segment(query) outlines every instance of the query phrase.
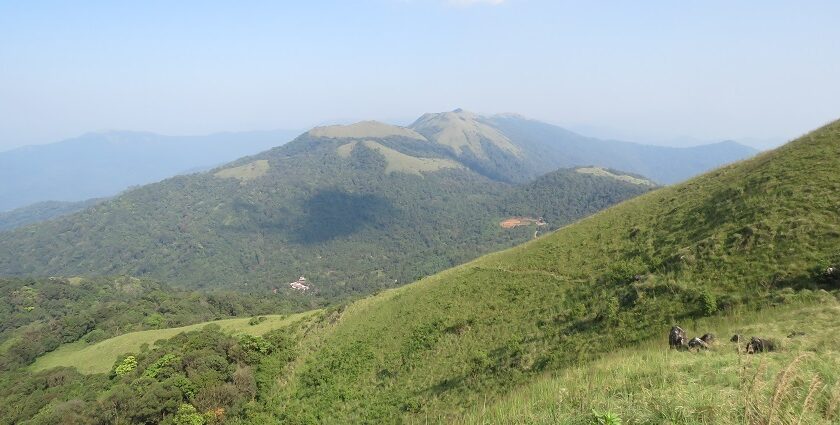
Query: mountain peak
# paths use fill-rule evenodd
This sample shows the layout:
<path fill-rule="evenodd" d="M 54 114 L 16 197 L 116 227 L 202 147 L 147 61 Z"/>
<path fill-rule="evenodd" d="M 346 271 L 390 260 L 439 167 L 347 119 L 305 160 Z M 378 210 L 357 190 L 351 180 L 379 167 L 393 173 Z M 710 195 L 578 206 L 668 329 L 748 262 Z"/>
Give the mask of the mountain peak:
<path fill-rule="evenodd" d="M 502 150 L 517 156 L 521 156 L 521 150 L 506 136 L 498 130 L 483 121 L 480 115 L 459 108 L 450 112 L 432 113 L 427 113 L 422 116 L 409 127 L 431 140 L 451 148 L 459 155 L 463 154 L 465 149 L 469 149 L 476 157 L 483 158 L 487 157 L 483 143 L 489 143 Z"/>
<path fill-rule="evenodd" d="M 412 129 L 388 124 L 377 121 L 363 121 L 348 125 L 336 125 L 317 127 L 307 133 L 311 137 L 340 139 L 344 138 L 355 139 L 398 137 L 408 138 L 420 140 L 426 140 L 423 136 L 419 134 Z"/>

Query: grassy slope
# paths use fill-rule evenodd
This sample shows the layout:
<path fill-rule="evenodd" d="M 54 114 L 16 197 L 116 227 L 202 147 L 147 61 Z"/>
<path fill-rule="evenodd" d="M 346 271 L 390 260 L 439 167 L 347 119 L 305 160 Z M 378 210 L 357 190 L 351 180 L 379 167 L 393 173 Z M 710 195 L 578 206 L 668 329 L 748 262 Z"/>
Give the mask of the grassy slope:
<path fill-rule="evenodd" d="M 255 325 L 249 325 L 250 318 L 241 318 L 212 321 L 182 327 L 143 331 L 128 333 L 93 344 L 88 344 L 82 341 L 63 345 L 58 349 L 41 357 L 30 367 L 34 370 L 43 370 L 55 367 L 73 367 L 82 373 L 105 373 L 109 371 L 118 357 L 127 353 L 138 352 L 143 344 L 151 346 L 158 340 L 171 338 L 180 333 L 198 330 L 208 325 L 214 324 L 219 326 L 223 331 L 234 334 L 246 333 L 253 335 L 261 335 L 272 330 L 280 328 L 313 314 L 318 310 L 303 313 L 290 315 L 266 315 L 266 320 Z"/>
<path fill-rule="evenodd" d="M 742 163 L 720 169 L 686 183 L 644 195 L 597 214 L 539 240 L 483 258 L 348 308 L 334 326 L 323 331 L 311 345 L 311 354 L 279 381 L 289 383 L 276 390 L 268 404 L 277 405 L 285 418 L 298 422 L 390 421 L 455 413 L 472 404 L 497 397 L 515 386 L 548 371 L 566 368 L 592 359 L 615 346 L 629 346 L 666 332 L 670 323 L 740 305 L 761 306 L 785 287 L 801 288 L 813 284 L 810 272 L 836 254 L 840 235 L 840 200 L 835 196 L 840 188 L 840 123 L 833 123 L 773 152 Z"/>
<path fill-rule="evenodd" d="M 576 367 L 516 390 L 509 397 L 489 406 L 475 406 L 471 413 L 457 422 L 467 424 L 590 424 L 594 418 L 593 412 L 616 414 L 627 423 L 733 424 L 764 423 L 771 418 L 780 423 L 826 423 L 840 418 L 840 342 L 836 337 L 840 324 L 840 302 L 827 300 L 820 304 L 787 306 L 754 313 L 730 315 L 699 321 L 686 328 L 692 336 L 714 330 L 720 339 L 708 352 L 680 352 L 668 350 L 665 335 L 630 349 L 620 350 L 584 367 Z M 735 333 L 773 338 L 782 343 L 780 351 L 761 355 L 748 355 L 743 352 L 743 344 L 729 342 L 729 336 Z M 791 333 L 799 331 L 806 335 L 787 338 Z M 811 403 L 805 403 L 812 389 Z"/>

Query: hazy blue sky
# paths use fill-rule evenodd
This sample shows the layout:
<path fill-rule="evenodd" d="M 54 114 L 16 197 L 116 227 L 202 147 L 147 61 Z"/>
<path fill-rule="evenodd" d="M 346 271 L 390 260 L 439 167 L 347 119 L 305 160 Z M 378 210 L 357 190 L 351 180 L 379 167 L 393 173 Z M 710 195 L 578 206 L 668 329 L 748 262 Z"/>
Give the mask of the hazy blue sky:
<path fill-rule="evenodd" d="M 321 123 L 362 119 L 408 121 L 424 112 L 463 108 L 480 112 L 514 112 L 573 128 L 644 141 L 661 142 L 687 135 L 699 139 L 792 137 L 840 116 L 840 1 L 648 1 L 470 0 L 248 1 L 68 1 L 0 0 L 0 151 L 20 145 L 54 141 L 92 130 L 115 129 L 145 130 L 171 134 L 194 134 L 228 130 L 304 128 Z"/>

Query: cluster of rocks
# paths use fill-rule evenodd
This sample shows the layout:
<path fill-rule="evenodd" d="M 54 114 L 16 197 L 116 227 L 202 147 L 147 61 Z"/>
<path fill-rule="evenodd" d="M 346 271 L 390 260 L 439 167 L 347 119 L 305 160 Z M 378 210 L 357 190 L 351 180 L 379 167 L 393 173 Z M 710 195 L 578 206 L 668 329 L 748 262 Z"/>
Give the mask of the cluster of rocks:
<path fill-rule="evenodd" d="M 710 333 L 707 333 L 699 337 L 688 339 L 686 332 L 678 326 L 673 326 L 669 334 L 669 346 L 673 349 L 708 349 L 715 339 L 714 335 Z"/>
<path fill-rule="evenodd" d="M 760 338 L 753 336 L 746 344 L 744 351 L 748 354 L 752 354 L 764 352 L 775 351 L 776 347 L 775 342 L 769 339 Z M 746 339 L 741 334 L 736 334 L 731 337 L 730 341 L 739 344 Z"/>
<path fill-rule="evenodd" d="M 713 334 L 707 333 L 699 337 L 688 339 L 686 332 L 680 326 L 673 326 L 669 333 L 669 345 L 670 349 L 687 350 L 695 349 L 700 350 L 709 349 L 715 338 Z M 751 337 L 745 347 L 745 353 L 752 354 L 773 351 L 777 348 L 773 340 L 755 337 Z M 730 341 L 740 345 L 745 339 L 740 334 L 732 335 Z M 805 333 L 794 333 L 798 336 Z"/>

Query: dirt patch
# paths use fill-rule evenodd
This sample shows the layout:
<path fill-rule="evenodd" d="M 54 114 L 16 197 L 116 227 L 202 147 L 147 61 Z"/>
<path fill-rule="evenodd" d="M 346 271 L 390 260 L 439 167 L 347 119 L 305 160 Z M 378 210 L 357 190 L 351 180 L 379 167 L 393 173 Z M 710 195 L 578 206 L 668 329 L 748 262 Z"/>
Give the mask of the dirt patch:
<path fill-rule="evenodd" d="M 523 217 L 512 217 L 499 222 L 500 227 L 506 229 L 510 229 L 522 226 L 530 226 L 532 225 L 543 226 L 547 224 L 541 218 Z"/>

